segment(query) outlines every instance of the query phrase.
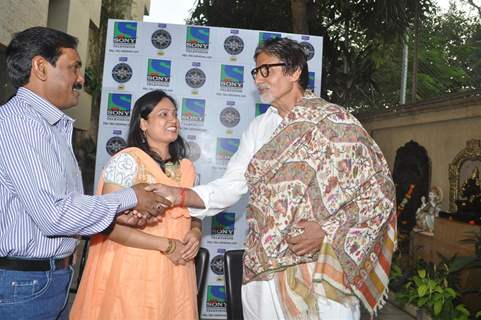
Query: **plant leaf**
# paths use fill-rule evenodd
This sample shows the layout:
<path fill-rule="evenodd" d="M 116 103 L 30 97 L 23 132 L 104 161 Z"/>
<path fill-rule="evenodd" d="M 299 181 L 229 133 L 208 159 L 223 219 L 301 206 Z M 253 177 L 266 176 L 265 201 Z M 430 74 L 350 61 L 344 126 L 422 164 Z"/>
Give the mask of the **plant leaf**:
<path fill-rule="evenodd" d="M 452 288 L 446 288 L 445 292 L 448 293 L 450 297 L 454 298 L 458 295 L 457 294 Z"/>
<path fill-rule="evenodd" d="M 423 284 L 423 285 L 420 286 L 417 291 L 418 291 L 418 295 L 421 297 L 425 296 L 428 290 L 428 286 Z"/>
<path fill-rule="evenodd" d="M 420 307 L 424 306 L 428 301 L 429 300 L 427 296 L 420 298 L 417 303 L 417 306 Z"/>
<path fill-rule="evenodd" d="M 418 269 L 418 274 L 420 278 L 425 278 L 426 276 L 426 270 L 424 269 L 420 269 L 419 271 Z"/>
<path fill-rule="evenodd" d="M 442 301 L 438 301 L 434 303 L 434 308 L 433 306 L 434 314 L 435 316 L 439 315 L 441 313 L 443 305 L 443 302 Z"/>
<path fill-rule="evenodd" d="M 458 305 L 457 305 L 455 309 L 460 312 L 464 315 L 470 315 L 470 313 L 466 308 L 464 304 L 460 304 Z"/>

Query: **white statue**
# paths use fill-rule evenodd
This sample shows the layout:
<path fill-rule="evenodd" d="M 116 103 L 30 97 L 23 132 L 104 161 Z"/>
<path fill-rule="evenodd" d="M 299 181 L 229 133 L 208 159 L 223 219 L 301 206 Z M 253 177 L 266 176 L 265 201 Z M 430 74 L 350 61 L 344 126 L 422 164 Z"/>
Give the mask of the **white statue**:
<path fill-rule="evenodd" d="M 440 206 L 439 206 L 442 200 L 442 192 L 440 188 L 434 185 L 428 193 L 428 199 L 427 203 L 424 195 L 421 199 L 421 206 L 417 209 L 416 214 L 416 226 L 414 227 L 415 231 L 420 231 L 427 232 L 433 235 L 434 229 L 434 225 L 435 217 L 439 217 Z"/>

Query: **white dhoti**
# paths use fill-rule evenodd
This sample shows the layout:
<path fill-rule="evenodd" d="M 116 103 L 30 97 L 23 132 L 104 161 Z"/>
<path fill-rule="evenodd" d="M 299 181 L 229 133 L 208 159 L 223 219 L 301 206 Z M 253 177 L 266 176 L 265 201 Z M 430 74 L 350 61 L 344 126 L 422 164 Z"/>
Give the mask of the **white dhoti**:
<path fill-rule="evenodd" d="M 245 320 L 285 320 L 280 300 L 277 294 L 275 280 L 267 281 L 252 281 L 242 286 L 242 296 L 243 314 Z M 319 316 L 321 320 L 360 320 L 360 311 L 359 302 L 353 306 L 347 306 L 332 300 L 325 298 L 319 298 L 318 302 L 319 310 Z"/>

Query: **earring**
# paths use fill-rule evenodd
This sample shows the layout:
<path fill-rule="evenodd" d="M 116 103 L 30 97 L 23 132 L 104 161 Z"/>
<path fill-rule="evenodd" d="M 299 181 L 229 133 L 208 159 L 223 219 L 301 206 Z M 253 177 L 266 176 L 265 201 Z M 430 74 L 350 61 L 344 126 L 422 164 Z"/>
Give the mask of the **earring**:
<path fill-rule="evenodd" d="M 141 132 L 140 139 L 142 144 L 145 144 L 146 142 L 146 140 L 145 131 L 141 130 Z"/>

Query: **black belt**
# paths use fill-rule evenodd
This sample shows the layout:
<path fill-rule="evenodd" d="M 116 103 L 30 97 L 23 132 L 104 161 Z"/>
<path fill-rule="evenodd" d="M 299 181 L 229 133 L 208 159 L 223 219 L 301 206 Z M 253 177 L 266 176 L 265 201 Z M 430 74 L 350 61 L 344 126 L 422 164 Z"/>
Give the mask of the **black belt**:
<path fill-rule="evenodd" d="M 50 259 L 23 259 L 7 257 L 0 257 L 0 269 L 12 270 L 19 271 L 47 271 L 51 270 L 51 266 Z M 64 258 L 54 259 L 55 269 L 64 269 L 71 265 L 72 261 L 72 255 Z"/>

